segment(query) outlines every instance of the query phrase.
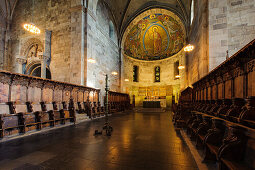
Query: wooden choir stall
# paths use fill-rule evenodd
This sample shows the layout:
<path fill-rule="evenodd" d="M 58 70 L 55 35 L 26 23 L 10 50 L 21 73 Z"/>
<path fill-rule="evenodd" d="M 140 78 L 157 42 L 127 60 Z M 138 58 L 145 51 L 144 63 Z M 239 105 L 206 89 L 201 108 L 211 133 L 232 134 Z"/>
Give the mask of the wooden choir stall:
<path fill-rule="evenodd" d="M 34 131 L 39 131 L 44 128 L 49 127 L 51 128 L 67 124 L 75 124 L 77 117 L 87 117 L 91 119 L 105 115 L 105 107 L 99 102 L 100 90 L 83 86 L 46 79 L 19 74 L 4 71 L 0 71 L 0 139 L 6 137 Z M 127 94 L 116 93 L 110 100 L 112 109 L 116 109 L 118 111 L 124 111 L 129 105 L 129 98 Z"/>
<path fill-rule="evenodd" d="M 204 149 L 204 161 L 210 160 L 217 161 L 219 168 L 223 170 L 227 169 L 236 170 L 246 169 L 246 170 L 255 168 L 255 66 L 255 39 L 235 54 L 205 76 L 193 84 L 193 88 L 189 87 L 181 92 L 180 100 L 174 114 L 173 119 L 176 126 L 185 128 L 190 136 L 191 140 L 195 141 L 197 149 Z"/>

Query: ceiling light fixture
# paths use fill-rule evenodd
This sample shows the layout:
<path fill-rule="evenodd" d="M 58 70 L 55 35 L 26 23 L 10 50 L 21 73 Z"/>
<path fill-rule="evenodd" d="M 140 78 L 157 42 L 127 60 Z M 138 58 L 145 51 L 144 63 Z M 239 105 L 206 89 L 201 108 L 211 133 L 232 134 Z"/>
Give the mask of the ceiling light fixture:
<path fill-rule="evenodd" d="M 96 63 L 96 60 L 92 58 L 89 58 L 88 61 L 90 63 Z"/>
<path fill-rule="evenodd" d="M 191 52 L 194 48 L 194 46 L 190 44 L 188 44 L 188 45 L 184 47 L 184 51 L 187 52 Z"/>
<path fill-rule="evenodd" d="M 30 23 L 25 23 L 23 26 L 23 27 L 25 30 L 30 32 L 34 34 L 40 34 L 41 31 L 40 30 L 34 23 L 33 25 L 33 21 L 34 9 L 34 0 L 32 2 L 32 22 Z"/>
<path fill-rule="evenodd" d="M 178 68 L 180 70 L 185 68 L 185 66 L 181 65 L 179 65 Z"/>
<path fill-rule="evenodd" d="M 118 75 L 119 74 L 115 71 L 114 71 L 110 74 L 114 75 Z"/>
<path fill-rule="evenodd" d="M 40 34 L 40 32 L 41 32 L 39 28 L 37 27 L 32 23 L 26 24 L 28 23 L 24 24 L 24 26 L 23 26 L 25 30 L 26 30 L 32 33 L 36 34 Z"/>

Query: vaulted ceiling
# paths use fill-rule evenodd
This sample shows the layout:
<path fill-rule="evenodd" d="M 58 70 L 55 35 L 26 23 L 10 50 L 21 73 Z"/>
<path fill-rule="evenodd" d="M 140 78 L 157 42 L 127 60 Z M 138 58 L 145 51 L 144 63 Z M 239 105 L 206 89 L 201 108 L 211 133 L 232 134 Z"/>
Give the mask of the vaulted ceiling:
<path fill-rule="evenodd" d="M 105 2 L 111 10 L 115 19 L 116 25 L 120 35 L 122 35 L 128 25 L 136 16 L 145 11 L 152 8 L 162 8 L 170 10 L 180 17 L 186 27 L 189 25 L 190 7 L 191 0 L 157 0 L 153 1 L 149 0 L 104 0 Z M 10 21 L 16 5 L 18 0 L 0 0 L 0 25 L 1 27 L 5 27 L 6 22 Z M 88 0 L 91 1 L 95 1 L 93 0 Z"/>
<path fill-rule="evenodd" d="M 17 2 L 19 0 L 0 0 L 0 25 L 1 27 L 5 27 L 6 26 L 6 22 L 10 21 L 14 10 Z"/>
<path fill-rule="evenodd" d="M 116 24 L 121 35 L 125 30 L 125 29 L 133 19 L 141 13 L 149 9 L 154 8 L 162 8 L 170 10 L 180 17 L 186 27 L 189 25 L 190 9 L 191 0 L 153 0 L 155 1 L 147 0 L 105 0 L 105 2 L 109 7 L 111 9 L 116 21 Z"/>

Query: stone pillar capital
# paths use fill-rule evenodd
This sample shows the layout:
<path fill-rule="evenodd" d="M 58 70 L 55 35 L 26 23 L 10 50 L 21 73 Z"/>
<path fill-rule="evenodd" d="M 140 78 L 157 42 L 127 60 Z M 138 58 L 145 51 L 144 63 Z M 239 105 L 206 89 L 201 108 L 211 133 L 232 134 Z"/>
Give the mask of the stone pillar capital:
<path fill-rule="evenodd" d="M 48 60 L 49 59 L 49 55 L 48 57 L 45 53 L 41 52 L 42 53 L 38 53 L 39 58 L 42 60 Z"/>
<path fill-rule="evenodd" d="M 16 58 L 16 61 L 17 63 L 22 65 L 23 64 L 26 62 L 26 59 L 22 57 L 18 57 L 20 58 Z"/>

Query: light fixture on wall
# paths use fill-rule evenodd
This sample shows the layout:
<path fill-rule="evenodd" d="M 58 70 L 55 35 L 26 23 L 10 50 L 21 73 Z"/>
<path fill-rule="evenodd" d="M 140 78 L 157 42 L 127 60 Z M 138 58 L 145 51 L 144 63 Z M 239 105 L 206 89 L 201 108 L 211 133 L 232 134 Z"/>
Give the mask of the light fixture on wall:
<path fill-rule="evenodd" d="M 181 76 L 180 75 L 176 75 L 175 78 L 180 78 Z"/>
<path fill-rule="evenodd" d="M 24 29 L 32 33 L 36 34 L 40 34 L 40 29 L 37 27 L 32 23 L 27 23 L 23 25 Z"/>
<path fill-rule="evenodd" d="M 118 75 L 119 74 L 115 71 L 114 71 L 110 74 L 114 75 Z"/>
<path fill-rule="evenodd" d="M 186 52 L 190 52 L 194 49 L 194 45 L 188 44 L 188 45 L 184 47 L 184 51 Z"/>
<path fill-rule="evenodd" d="M 129 79 L 124 79 L 125 82 L 129 82 Z"/>
<path fill-rule="evenodd" d="M 181 65 L 179 65 L 178 68 L 180 70 L 185 68 L 185 66 Z"/>
<path fill-rule="evenodd" d="M 23 27 L 25 30 L 30 32 L 34 34 L 40 34 L 41 31 L 40 30 L 34 23 L 33 25 L 33 21 L 34 9 L 34 0 L 32 2 L 32 22 L 30 23 L 25 23 L 23 26 Z"/>
<path fill-rule="evenodd" d="M 90 63 L 96 63 L 96 60 L 92 58 L 89 58 L 88 61 Z"/>

